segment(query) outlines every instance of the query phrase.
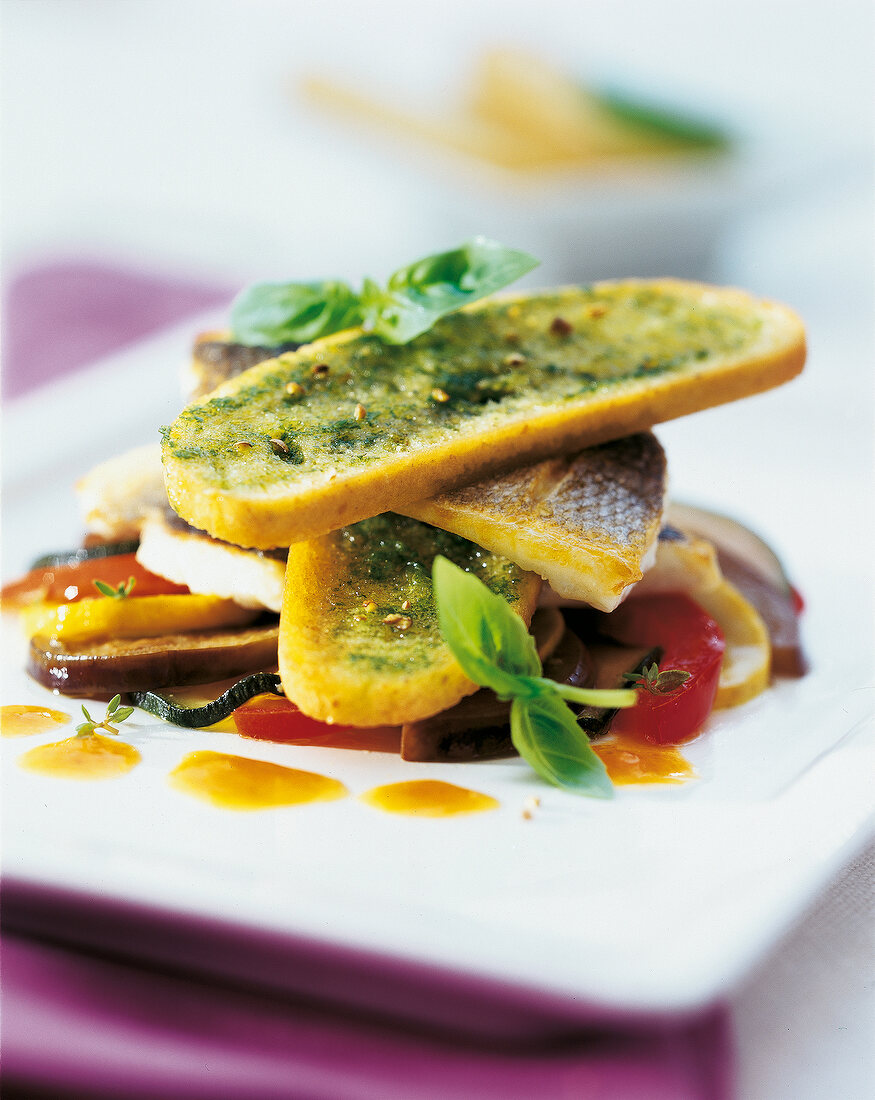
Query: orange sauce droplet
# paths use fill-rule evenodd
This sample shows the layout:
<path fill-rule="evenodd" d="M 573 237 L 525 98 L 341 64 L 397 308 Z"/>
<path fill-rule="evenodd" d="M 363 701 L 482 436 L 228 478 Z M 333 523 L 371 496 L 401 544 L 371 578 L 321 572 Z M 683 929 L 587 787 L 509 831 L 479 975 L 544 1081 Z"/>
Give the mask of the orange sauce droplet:
<path fill-rule="evenodd" d="M 5 737 L 15 737 L 39 734 L 53 731 L 57 726 L 71 722 L 71 716 L 63 712 L 40 706 L 20 705 L 7 705 L 0 708 L 0 733 Z"/>
<path fill-rule="evenodd" d="M 62 741 L 36 747 L 19 758 L 19 764 L 28 770 L 60 778 L 84 780 L 113 778 L 129 771 L 141 761 L 140 753 L 132 746 L 97 733 L 82 737 L 72 737 Z"/>
<path fill-rule="evenodd" d="M 673 745 L 655 745 L 633 739 L 614 736 L 594 743 L 593 748 L 605 765 L 609 776 L 615 785 L 647 784 L 658 783 L 677 784 L 697 776 L 690 764 Z"/>
<path fill-rule="evenodd" d="M 347 788 L 337 780 L 314 773 L 290 768 L 272 763 L 213 751 L 203 750 L 187 754 L 169 777 L 170 784 L 178 790 L 224 808 L 243 811 L 341 799 L 348 794 Z"/>
<path fill-rule="evenodd" d="M 496 799 L 482 793 L 437 780 L 415 780 L 378 786 L 360 795 L 361 801 L 371 806 L 391 813 L 427 817 L 442 817 L 481 812 L 496 809 L 501 805 Z"/>

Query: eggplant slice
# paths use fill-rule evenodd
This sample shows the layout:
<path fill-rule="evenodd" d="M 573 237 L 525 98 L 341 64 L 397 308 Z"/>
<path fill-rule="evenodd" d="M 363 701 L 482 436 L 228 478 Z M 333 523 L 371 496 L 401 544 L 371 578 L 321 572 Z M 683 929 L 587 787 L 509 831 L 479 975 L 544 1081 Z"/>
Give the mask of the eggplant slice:
<path fill-rule="evenodd" d="M 28 673 L 46 688 L 71 696 L 97 696 L 206 683 L 276 666 L 278 623 L 272 619 L 268 624 L 241 629 L 205 631 L 130 640 L 115 640 L 79 649 L 67 646 L 49 638 L 37 636 L 31 639 L 28 662 Z"/>

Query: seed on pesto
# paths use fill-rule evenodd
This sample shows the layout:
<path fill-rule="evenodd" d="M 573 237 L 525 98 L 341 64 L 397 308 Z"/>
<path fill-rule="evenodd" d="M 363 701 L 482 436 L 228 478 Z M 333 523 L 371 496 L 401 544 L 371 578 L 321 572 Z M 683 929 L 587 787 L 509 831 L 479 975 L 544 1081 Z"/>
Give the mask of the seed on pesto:
<path fill-rule="evenodd" d="M 382 620 L 384 624 L 389 625 L 401 631 L 408 630 L 412 624 L 412 620 L 409 616 L 405 616 L 396 613 L 385 616 Z"/>

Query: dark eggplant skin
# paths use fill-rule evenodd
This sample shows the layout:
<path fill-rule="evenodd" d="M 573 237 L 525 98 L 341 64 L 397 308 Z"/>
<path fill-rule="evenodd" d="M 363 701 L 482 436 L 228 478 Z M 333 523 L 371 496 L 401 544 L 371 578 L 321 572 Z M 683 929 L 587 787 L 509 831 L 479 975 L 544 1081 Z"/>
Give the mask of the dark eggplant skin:
<path fill-rule="evenodd" d="M 401 755 L 403 760 L 419 762 L 460 762 L 478 759 L 490 759 L 516 755 L 509 731 L 510 704 L 499 701 L 491 691 L 485 689 L 465 698 L 453 707 L 433 717 L 402 726 Z M 552 679 L 580 687 L 592 686 L 594 668 L 586 648 L 576 635 L 566 629 L 553 653 L 543 661 L 544 674 Z"/>
<path fill-rule="evenodd" d="M 792 590 L 780 588 L 750 564 L 718 546 L 717 551 L 719 564 L 724 577 L 739 590 L 761 615 L 768 631 L 772 650 L 772 675 L 794 678 L 801 678 L 809 672 L 810 664 L 802 644 L 799 613 L 794 601 Z"/>
<path fill-rule="evenodd" d="M 268 624 L 230 630 L 204 631 L 142 639 L 111 641 L 81 649 L 63 646 L 51 638 L 36 636 L 30 640 L 27 671 L 38 682 L 53 691 L 69 696 L 110 697 L 115 694 L 207 683 L 276 666 L 278 626 L 274 619 Z"/>

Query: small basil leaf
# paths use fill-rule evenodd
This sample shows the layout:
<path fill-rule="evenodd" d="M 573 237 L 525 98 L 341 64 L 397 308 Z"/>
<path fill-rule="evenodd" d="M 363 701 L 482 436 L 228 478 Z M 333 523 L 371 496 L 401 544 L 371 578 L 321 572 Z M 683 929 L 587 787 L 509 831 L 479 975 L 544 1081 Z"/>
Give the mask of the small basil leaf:
<path fill-rule="evenodd" d="M 526 253 L 510 249 L 483 237 L 477 237 L 456 249 L 426 257 L 393 273 L 382 292 L 374 283 L 366 283 L 362 297 L 364 309 L 374 332 L 388 343 L 403 344 L 430 328 L 437 319 L 506 286 L 539 265 L 538 261 Z"/>
<path fill-rule="evenodd" d="M 482 581 L 441 556 L 436 556 L 433 566 L 433 588 L 441 634 L 465 673 L 474 682 L 491 689 L 501 698 L 538 693 L 544 689 L 535 679 L 541 675 L 541 663 L 533 640 L 522 620 L 501 597 L 491 592 Z"/>
<path fill-rule="evenodd" d="M 290 342 L 305 343 L 359 324 L 363 320 L 358 297 L 349 285 L 339 280 L 308 283 L 259 283 L 244 289 L 234 302 L 231 309 L 231 326 L 233 339 L 240 344 L 271 347 Z"/>
<path fill-rule="evenodd" d="M 542 778 L 563 789 L 593 797 L 613 798 L 613 787 L 603 762 L 593 750 L 584 731 L 580 728 L 568 706 L 556 695 L 551 693 L 531 698 L 514 698 L 511 709 L 511 737 L 516 750 Z"/>

